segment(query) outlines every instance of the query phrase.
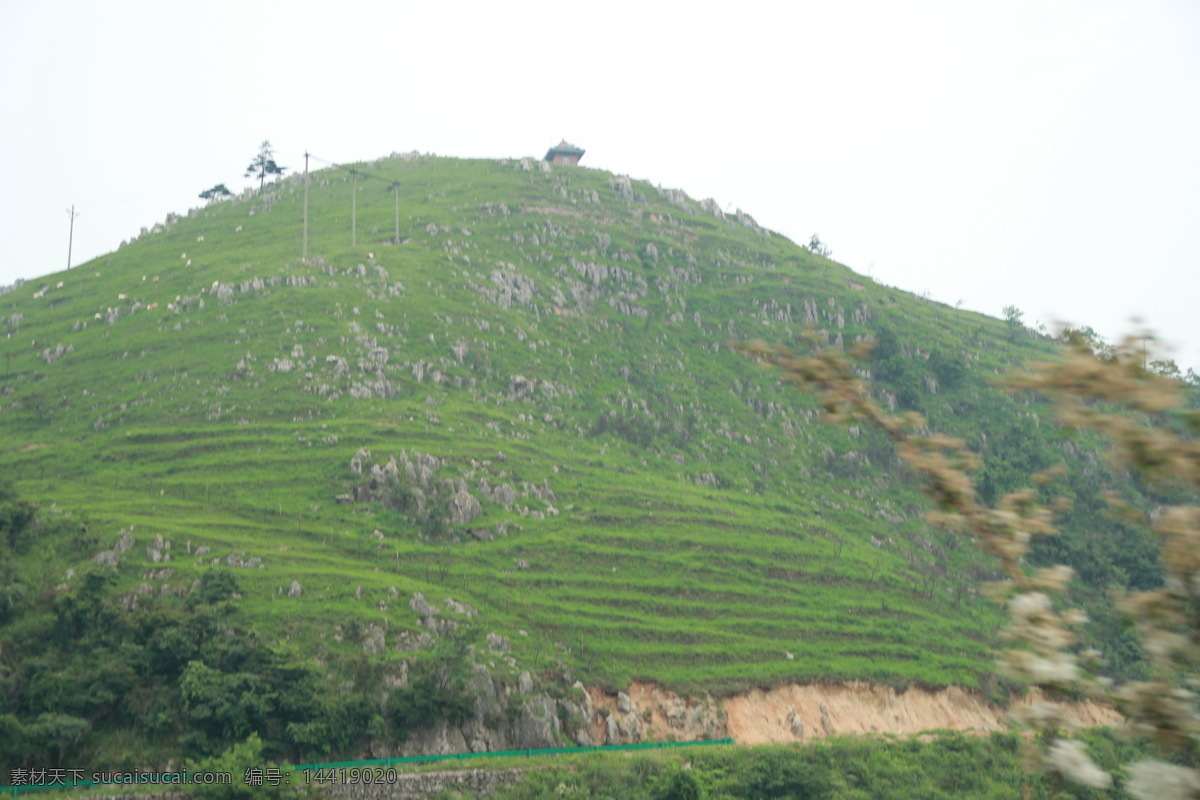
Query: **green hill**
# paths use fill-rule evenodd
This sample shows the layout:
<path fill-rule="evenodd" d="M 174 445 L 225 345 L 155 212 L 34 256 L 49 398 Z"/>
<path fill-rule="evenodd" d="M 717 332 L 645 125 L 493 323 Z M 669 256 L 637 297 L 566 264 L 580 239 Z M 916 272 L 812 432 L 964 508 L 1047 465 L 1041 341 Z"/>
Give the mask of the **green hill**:
<path fill-rule="evenodd" d="M 977 591 L 992 569 L 971 547 L 926 525 L 920 489 L 879 434 L 822 425 L 816 404 L 730 350 L 730 339 L 798 343 L 806 325 L 845 347 L 868 336 L 880 344 L 870 365 L 885 403 L 923 411 L 934 428 L 962 435 L 986 457 L 979 485 L 992 496 L 1022 484 L 1029 472 L 1066 459 L 1075 506 L 1067 535 L 1041 556 L 1074 563 L 1088 582 L 1077 588 L 1096 620 L 1088 640 L 1118 646 L 1113 669 L 1136 672 L 1141 656 L 1111 614 L 1106 588 L 1159 580 L 1147 536 L 1101 517 L 1100 492 L 1114 486 L 1145 506 L 1151 501 L 1109 473 L 1092 444 L 1054 431 L 1034 398 L 1005 396 L 988 383 L 1000 372 L 1053 353 L 1053 343 L 994 320 L 879 285 L 709 202 L 589 168 L 411 156 L 316 172 L 310 177 L 308 259 L 301 259 L 304 186 L 298 177 L 167 220 L 110 255 L 0 296 L 5 371 L 0 382 L 0 468 L 10 479 L 0 642 L 0 723 L 23 738 L 14 760 L 68 746 L 105 763 L 205 754 L 258 729 L 273 752 L 308 758 L 360 751 L 366 739 L 400 738 L 429 720 L 466 717 L 473 661 L 508 688 L 526 671 L 558 698 L 576 681 L 614 691 L 638 679 L 715 695 L 787 682 L 846 680 L 995 689 L 990 652 L 1002 615 Z M 22 498 L 40 505 L 36 522 L 21 523 Z"/>

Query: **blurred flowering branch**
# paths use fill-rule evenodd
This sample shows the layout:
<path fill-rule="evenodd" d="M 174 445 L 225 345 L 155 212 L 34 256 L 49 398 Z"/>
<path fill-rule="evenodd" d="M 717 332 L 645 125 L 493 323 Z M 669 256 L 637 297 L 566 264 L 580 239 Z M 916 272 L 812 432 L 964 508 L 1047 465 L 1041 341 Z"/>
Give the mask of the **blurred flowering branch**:
<path fill-rule="evenodd" d="M 1087 621 L 1080 610 L 1056 610 L 1054 597 L 1062 595 L 1074 573 L 1065 565 L 1031 570 L 1022 565 L 1033 537 L 1055 535 L 1053 518 L 1066 507 L 1062 500 L 1044 504 L 1033 487 L 1006 494 L 992 508 L 981 503 L 968 472 L 980 463 L 960 440 L 929 432 L 920 414 L 886 414 L 870 395 L 868 385 L 840 350 L 823 349 L 818 337 L 811 337 L 807 354 L 757 341 L 734 344 L 740 353 L 780 370 L 783 379 L 805 390 L 816 390 L 828 419 L 845 424 L 868 422 L 889 435 L 906 465 L 927 479 L 927 493 L 935 505 L 930 521 L 972 537 L 981 549 L 995 557 L 1007 580 L 990 588 L 993 598 L 1007 606 L 1011 622 L 1004 633 L 1007 646 L 998 656 L 1000 669 L 1008 677 L 1052 690 L 1074 689 L 1111 702 L 1128 718 L 1132 730 L 1169 748 L 1185 748 L 1200 743 L 1200 709 L 1196 701 L 1196 668 L 1200 663 L 1200 507 L 1182 505 L 1161 509 L 1153 526 L 1160 539 L 1165 580 L 1161 587 L 1129 596 L 1120 607 L 1136 622 L 1156 678 L 1115 687 L 1080 670 L 1080 661 L 1099 660 L 1098 652 L 1076 653 L 1074 628 Z M 1169 481 L 1200 490 L 1200 411 L 1180 411 L 1182 382 L 1145 367 L 1145 335 L 1138 335 L 1098 356 L 1085 340 L 1067 338 L 1067 354 L 1063 360 L 1035 365 L 1030 372 L 1009 378 L 1005 386 L 1011 391 L 1034 391 L 1054 399 L 1063 425 L 1097 431 L 1113 443 L 1113 460 L 1153 481 Z M 1048 734 L 1047 764 L 1071 780 L 1100 789 L 1110 787 L 1113 779 L 1092 762 L 1080 742 L 1059 736 L 1067 722 L 1062 707 L 1048 702 L 1019 706 L 1017 721 Z M 1125 789 L 1136 798 L 1200 797 L 1200 773 L 1155 760 L 1130 765 Z M 1053 471 L 1030 477 L 1042 486 L 1054 478 Z M 852 350 L 851 356 L 865 361 L 870 344 Z M 1110 501 L 1118 510 L 1131 511 L 1114 498 Z"/>

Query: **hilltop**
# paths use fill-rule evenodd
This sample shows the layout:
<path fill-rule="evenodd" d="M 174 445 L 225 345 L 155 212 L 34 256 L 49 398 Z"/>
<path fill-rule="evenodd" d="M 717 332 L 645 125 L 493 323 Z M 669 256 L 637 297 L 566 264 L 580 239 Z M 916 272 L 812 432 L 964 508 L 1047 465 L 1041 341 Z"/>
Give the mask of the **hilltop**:
<path fill-rule="evenodd" d="M 490 748 L 532 739 L 638 739 L 641 728 L 612 712 L 616 732 L 595 725 L 603 697 L 641 681 L 702 698 L 793 683 L 864 681 L 902 688 L 963 686 L 1002 698 L 989 655 L 1002 616 L 979 592 L 993 569 L 973 548 L 925 524 L 920 488 L 877 432 L 822 425 L 817 404 L 732 351 L 730 341 L 758 338 L 797 346 L 806 327 L 840 348 L 870 337 L 878 345 L 869 369 L 886 404 L 923 411 L 933 427 L 963 436 L 986 457 L 979 483 L 986 497 L 1017 487 L 1029 473 L 1065 459 L 1076 504 L 1066 537 L 1043 557 L 1075 562 L 1093 618 L 1090 640 L 1122 645 L 1113 668 L 1135 673 L 1141 657 L 1112 615 L 1107 586 L 1152 584 L 1159 572 L 1146 534 L 1101 517 L 1101 491 L 1115 487 L 1144 507 L 1152 501 L 1097 459 L 1097 444 L 1053 431 L 1036 397 L 1003 395 L 989 383 L 1000 372 L 1055 352 L 1053 343 L 1009 324 L 882 286 L 706 200 L 602 171 L 530 160 L 459 160 L 408 154 L 311 175 L 308 258 L 301 258 L 304 185 L 298 176 L 164 220 L 105 258 L 23 285 L 0 298 L 5 370 L 0 386 L 0 463 L 17 484 L 7 504 L 39 503 L 38 521 L 8 543 L 0 665 L 11 686 L 0 710 L 29 741 L 72 741 L 107 761 L 206 754 L 257 729 L 275 752 L 307 757 L 356 752 L 442 726 L 416 747 Z"/>

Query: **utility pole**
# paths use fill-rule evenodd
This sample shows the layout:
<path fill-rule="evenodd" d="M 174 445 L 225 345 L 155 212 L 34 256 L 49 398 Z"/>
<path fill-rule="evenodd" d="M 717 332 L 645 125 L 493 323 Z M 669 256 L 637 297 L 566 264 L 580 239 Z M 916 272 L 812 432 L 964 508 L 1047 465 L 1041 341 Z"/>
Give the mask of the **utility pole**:
<path fill-rule="evenodd" d="M 70 216 L 69 248 L 68 253 L 67 269 L 69 270 L 71 267 L 73 244 L 73 225 L 75 217 L 79 215 L 74 211 L 74 204 L 66 211 Z"/>
<path fill-rule="evenodd" d="M 309 171 L 308 167 L 310 154 L 306 151 L 304 155 L 305 159 L 304 184 L 304 210 L 303 233 L 302 258 L 307 259 L 308 219 L 309 191 Z"/>
<path fill-rule="evenodd" d="M 394 243 L 399 246 L 400 240 L 399 211 L 399 206 L 398 183 L 394 181 L 393 186 L 395 197 L 395 236 Z"/>
<path fill-rule="evenodd" d="M 356 177 L 357 173 L 355 169 L 351 168 L 352 184 L 352 246 L 356 246 Z"/>

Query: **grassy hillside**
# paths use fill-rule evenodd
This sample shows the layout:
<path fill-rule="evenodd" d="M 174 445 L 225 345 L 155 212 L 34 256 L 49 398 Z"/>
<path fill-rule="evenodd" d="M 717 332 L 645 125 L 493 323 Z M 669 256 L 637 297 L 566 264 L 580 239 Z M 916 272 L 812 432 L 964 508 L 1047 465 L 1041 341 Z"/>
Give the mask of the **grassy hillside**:
<path fill-rule="evenodd" d="M 13 680 L 4 711 L 27 723 L 54 703 L 33 700 L 49 672 L 68 694 L 90 680 L 73 660 L 99 618 L 122 631 L 210 608 L 195 598 L 227 568 L 238 589 L 214 593 L 229 632 L 360 690 L 449 628 L 417 613 L 416 592 L 474 637 L 480 660 L 501 673 L 528 670 L 544 681 L 622 687 L 635 678 L 717 693 L 787 681 L 842 679 L 978 686 L 991 669 L 989 650 L 1001 616 L 976 590 L 991 569 L 972 549 L 926 526 L 919 492 L 876 433 L 822 426 L 816 405 L 731 351 L 728 341 L 755 338 L 795 344 L 807 324 L 839 344 L 874 336 L 882 400 L 924 411 L 936 427 L 967 435 L 986 456 L 985 491 L 1006 491 L 1040 462 L 1068 458 L 1080 498 L 1112 482 L 1087 442 L 1063 445 L 1028 398 L 1003 396 L 987 383 L 1000 371 L 1053 352 L 1050 344 L 993 320 L 881 286 L 713 204 L 597 170 L 515 161 L 396 157 L 365 164 L 311 175 L 308 260 L 301 259 L 304 184 L 295 176 L 259 192 L 170 218 L 106 258 L 23 285 L 0 298 L 5 368 L 0 384 L 0 467 L 21 496 L 41 504 L 37 534 L 10 549 L 0 667 Z M 188 659 L 170 667 L 156 661 L 111 691 L 121 698 L 136 685 L 166 703 Z M 1123 553 L 1155 581 L 1152 547 L 1106 522 L 1098 540 Z M 153 649 L 151 636 L 129 634 L 129 646 Z M 91 608 L 73 628 L 66 606 Z M 96 722 L 99 706 L 85 704 L 76 716 Z M 351 191 L 356 205 L 357 246 L 351 246 Z M 135 543 L 118 553 L 122 529 Z"/>

